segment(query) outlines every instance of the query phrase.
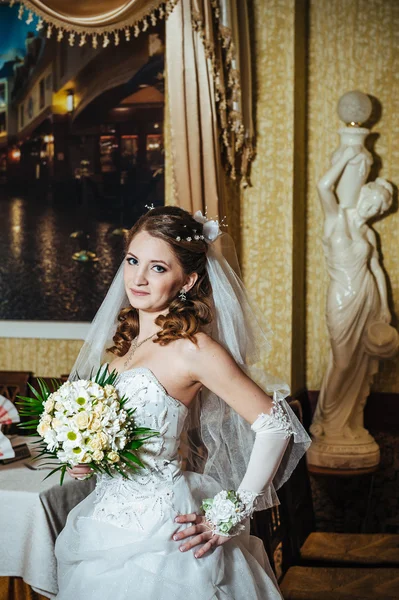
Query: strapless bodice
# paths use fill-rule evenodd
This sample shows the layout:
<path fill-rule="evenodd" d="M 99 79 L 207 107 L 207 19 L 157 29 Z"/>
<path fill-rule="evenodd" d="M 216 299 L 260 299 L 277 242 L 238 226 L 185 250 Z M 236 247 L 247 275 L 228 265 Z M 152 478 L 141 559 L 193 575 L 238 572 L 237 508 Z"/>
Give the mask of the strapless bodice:
<path fill-rule="evenodd" d="M 135 409 L 134 418 L 137 426 L 150 428 L 159 432 L 159 436 L 150 438 L 140 450 L 140 459 L 147 467 L 128 473 L 130 479 L 126 479 L 119 475 L 112 477 L 104 474 L 97 476 L 95 509 L 93 517 L 111 522 L 120 526 L 130 526 L 132 517 L 140 520 L 140 515 L 161 508 L 164 503 L 170 504 L 173 500 L 173 485 L 181 475 L 181 458 L 178 452 L 180 438 L 188 411 L 187 406 L 169 395 L 149 368 L 139 367 L 121 373 L 114 384 L 119 394 L 128 398 L 127 407 Z"/>

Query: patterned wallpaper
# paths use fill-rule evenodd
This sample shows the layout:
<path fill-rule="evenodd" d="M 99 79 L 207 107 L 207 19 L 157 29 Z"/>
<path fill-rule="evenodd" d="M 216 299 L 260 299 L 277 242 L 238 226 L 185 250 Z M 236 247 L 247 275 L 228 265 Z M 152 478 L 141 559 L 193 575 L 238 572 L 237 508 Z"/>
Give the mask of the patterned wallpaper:
<path fill-rule="evenodd" d="M 245 283 L 273 330 L 272 349 L 267 360 L 267 369 L 290 382 L 291 370 L 292 257 L 293 143 L 294 56 L 293 52 L 294 0 L 255 0 L 251 31 L 255 32 L 253 49 L 256 55 L 255 76 L 257 101 L 256 108 L 257 154 L 252 166 L 251 179 L 252 187 L 247 188 L 242 194 L 241 207 L 241 261 Z"/>
<path fill-rule="evenodd" d="M 13 370 L 30 371 L 39 376 L 58 377 L 69 372 L 80 349 L 83 341 L 66 340 L 27 339 L 8 338 L 4 338 L 0 340 L 0 370 Z"/>
<path fill-rule="evenodd" d="M 310 33 L 308 123 L 309 162 L 308 167 L 307 246 L 307 385 L 309 389 L 319 389 L 327 360 L 329 343 L 324 316 L 326 291 L 328 282 L 320 238 L 322 231 L 322 214 L 315 188 L 315 184 L 328 167 L 331 154 L 338 144 L 337 130 L 342 124 L 336 113 L 337 101 L 344 92 L 357 89 L 376 97 L 382 106 L 382 116 L 371 131 L 378 133 L 374 148 L 382 163 L 381 176 L 399 186 L 399 2 L 395 0 L 310 0 Z M 399 214 L 397 206 L 391 213 L 375 225 L 375 229 L 380 236 L 385 268 L 389 276 L 392 291 L 391 308 L 396 307 L 396 326 L 399 312 Z M 374 390 L 399 393 L 399 358 L 381 363 L 380 372 L 375 379 Z"/>

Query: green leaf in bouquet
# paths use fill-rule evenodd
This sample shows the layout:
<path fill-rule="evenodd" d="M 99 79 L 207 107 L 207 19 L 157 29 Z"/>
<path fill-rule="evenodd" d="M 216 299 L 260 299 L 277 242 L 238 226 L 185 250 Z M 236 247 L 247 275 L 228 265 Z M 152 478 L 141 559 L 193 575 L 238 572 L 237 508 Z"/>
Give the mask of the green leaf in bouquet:
<path fill-rule="evenodd" d="M 93 462 L 89 463 L 88 462 L 87 466 L 94 470 L 96 472 L 101 473 L 101 469 L 100 466 Z"/>
<path fill-rule="evenodd" d="M 91 371 L 90 377 L 94 382 L 103 387 L 106 385 L 113 385 L 119 374 L 115 369 L 110 373 L 108 370 L 108 363 L 105 363 L 105 365 L 100 366 L 94 378 Z"/>
<path fill-rule="evenodd" d="M 33 430 L 36 432 L 38 424 L 38 422 L 36 422 L 33 424 L 19 423 L 18 425 L 19 429 L 26 430 Z M 37 433 L 34 434 L 37 435 Z"/>
<path fill-rule="evenodd" d="M 156 431 L 151 429 L 152 428 L 140 427 L 135 427 L 134 432 L 135 435 L 140 435 L 151 434 L 151 436 L 156 436 L 160 435 L 159 432 Z"/>
<path fill-rule="evenodd" d="M 46 382 L 41 378 L 37 378 L 37 380 L 43 399 L 43 401 L 46 401 L 51 392 Z"/>
<path fill-rule="evenodd" d="M 65 477 L 66 469 L 67 469 L 66 465 L 63 465 L 61 471 L 60 485 L 63 485 L 63 482 Z"/>
<path fill-rule="evenodd" d="M 21 410 L 25 411 L 29 414 L 33 414 L 40 415 L 44 409 L 42 401 L 40 397 L 38 399 L 22 396 L 17 395 L 17 398 L 21 400 L 14 402 L 19 406 L 21 406 L 20 413 L 21 415 Z"/>
<path fill-rule="evenodd" d="M 63 384 L 63 383 L 61 380 L 52 378 L 51 380 L 52 388 L 53 388 L 52 391 L 53 392 L 57 391 Z"/>
<path fill-rule="evenodd" d="M 34 397 L 30 399 L 33 400 L 36 398 L 42 405 L 43 401 L 43 397 L 40 394 L 38 390 L 37 390 L 29 383 L 28 382 L 28 386 L 34 396 Z"/>
<path fill-rule="evenodd" d="M 111 477 L 112 477 L 112 474 L 108 466 L 104 463 L 102 466 L 102 467 L 107 474 Z"/>
<path fill-rule="evenodd" d="M 67 465 L 64 463 L 59 465 L 58 466 L 49 472 L 43 480 L 44 481 L 48 478 L 53 474 L 63 469 L 64 467 L 66 471 Z M 59 484 L 62 485 L 61 483 Z M 61 482 L 61 478 L 60 481 Z"/>
<path fill-rule="evenodd" d="M 127 461 L 132 462 L 136 464 L 142 468 L 145 468 L 145 466 L 140 459 L 131 452 L 128 451 L 128 450 L 124 450 L 119 453 L 125 460 L 125 462 Z"/>
<path fill-rule="evenodd" d="M 117 472 L 125 479 L 129 479 L 128 475 L 125 473 L 123 471 L 118 465 L 115 465 L 114 467 Z"/>
<path fill-rule="evenodd" d="M 125 447 L 126 449 L 135 450 L 139 449 L 143 444 L 143 441 L 145 440 L 131 440 Z M 147 439 L 149 438 L 144 438 Z"/>
<path fill-rule="evenodd" d="M 119 400 L 121 408 L 124 408 L 125 405 L 129 398 L 128 396 L 124 396 Z M 137 409 L 137 407 L 133 407 L 135 408 L 125 408 L 126 411 L 129 415 L 133 415 L 134 413 Z"/>

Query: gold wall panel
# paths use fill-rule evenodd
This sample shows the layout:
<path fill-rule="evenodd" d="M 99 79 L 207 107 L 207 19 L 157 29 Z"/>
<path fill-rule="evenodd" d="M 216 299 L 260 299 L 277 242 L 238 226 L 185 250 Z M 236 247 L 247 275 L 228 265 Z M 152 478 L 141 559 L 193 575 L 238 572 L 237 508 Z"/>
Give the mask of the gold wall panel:
<path fill-rule="evenodd" d="M 256 58 L 254 71 L 256 91 L 256 130 L 257 140 L 256 157 L 252 165 L 251 176 L 252 187 L 247 188 L 241 195 L 241 262 L 245 283 L 274 332 L 271 351 L 265 366 L 272 372 L 291 382 L 292 299 L 293 171 L 294 112 L 293 108 L 294 88 L 294 28 L 295 0 L 255 0 L 251 29 L 254 35 L 253 50 Z"/>
<path fill-rule="evenodd" d="M 51 377 L 57 377 L 70 371 L 81 347 L 83 341 L 75 340 L 61 340 L 6 338 L 0 338 L 0 371 L 32 371 L 36 376 Z"/>
<path fill-rule="evenodd" d="M 382 106 L 382 115 L 380 120 L 372 129 L 379 134 L 374 147 L 382 162 L 381 176 L 399 185 L 399 2 L 395 0 L 310 0 L 310 25 L 308 125 L 309 154 L 308 173 L 307 246 L 307 385 L 309 389 L 319 389 L 327 362 L 329 342 L 325 321 L 325 300 L 328 281 L 321 244 L 322 224 L 322 214 L 315 187 L 317 181 L 328 168 L 330 155 L 338 144 L 337 129 L 342 125 L 336 113 L 336 107 L 339 97 L 347 91 L 358 89 L 377 98 Z M 385 268 L 389 276 L 392 292 L 392 299 L 397 315 L 399 308 L 399 212 L 394 212 L 375 224 L 375 230 L 380 235 Z M 376 376 L 373 389 L 386 392 L 399 392 L 399 359 L 381 362 L 380 373 Z"/>

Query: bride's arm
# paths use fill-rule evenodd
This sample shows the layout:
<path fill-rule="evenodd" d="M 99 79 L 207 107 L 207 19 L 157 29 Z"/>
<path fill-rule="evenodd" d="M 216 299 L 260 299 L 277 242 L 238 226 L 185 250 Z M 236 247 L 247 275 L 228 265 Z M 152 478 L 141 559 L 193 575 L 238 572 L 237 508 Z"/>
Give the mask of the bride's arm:
<path fill-rule="evenodd" d="M 269 413 L 272 408 L 272 399 L 249 377 L 243 372 L 228 352 L 218 343 L 204 333 L 200 333 L 196 335 L 198 346 L 191 343 L 187 344 L 185 354 L 185 361 L 192 380 L 197 381 L 220 397 L 247 421 L 252 424 L 260 413 Z"/>
<path fill-rule="evenodd" d="M 283 408 L 274 401 L 241 370 L 226 350 L 204 334 L 197 335 L 198 347 L 192 347 L 186 354 L 194 381 L 198 381 L 223 399 L 250 424 L 256 435 L 247 470 L 235 496 L 241 501 L 238 521 L 226 531 L 225 521 L 218 519 L 218 507 L 223 505 L 225 493 L 218 494 L 210 504 L 210 509 L 206 511 L 208 522 L 194 514 L 180 516 L 176 520 L 181 523 L 194 521 L 194 525 L 177 534 L 177 540 L 196 535 L 193 539 L 186 543 L 180 548 L 185 551 L 201 543 L 206 542 L 194 555 L 198 558 L 204 555 L 211 547 L 226 542 L 226 536 L 237 535 L 242 529 L 242 524 L 253 512 L 257 498 L 265 491 L 272 481 L 287 447 L 291 433 L 288 421 Z M 209 525 L 213 528 L 209 532 Z"/>

